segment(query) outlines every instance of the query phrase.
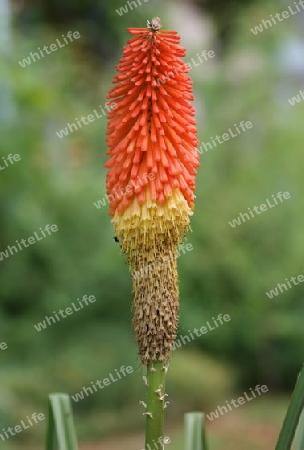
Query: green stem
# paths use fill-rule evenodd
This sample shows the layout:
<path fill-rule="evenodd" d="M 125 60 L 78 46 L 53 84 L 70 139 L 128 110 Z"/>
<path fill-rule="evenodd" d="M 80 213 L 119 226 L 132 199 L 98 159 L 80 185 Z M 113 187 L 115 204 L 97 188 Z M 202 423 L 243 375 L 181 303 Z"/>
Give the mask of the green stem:
<path fill-rule="evenodd" d="M 149 450 L 155 448 L 155 443 L 157 443 L 159 450 L 164 450 L 164 445 L 163 441 L 164 435 L 164 419 L 165 395 L 165 378 L 167 370 L 167 365 L 162 361 L 153 361 L 148 364 L 147 371 L 147 394 L 146 427 L 145 450 Z"/>

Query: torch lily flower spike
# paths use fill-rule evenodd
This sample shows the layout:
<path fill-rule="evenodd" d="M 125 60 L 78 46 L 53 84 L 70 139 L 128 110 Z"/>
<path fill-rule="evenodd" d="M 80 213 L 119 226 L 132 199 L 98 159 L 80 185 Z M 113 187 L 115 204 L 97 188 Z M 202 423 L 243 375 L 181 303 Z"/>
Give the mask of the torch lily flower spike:
<path fill-rule="evenodd" d="M 190 102 L 193 98 L 191 80 L 187 75 L 188 67 L 180 58 L 185 56 L 185 49 L 179 46 L 180 38 L 175 31 L 161 30 L 160 18 L 154 17 L 145 28 L 127 28 L 132 37 L 123 50 L 123 55 L 117 67 L 118 72 L 113 81 L 115 85 L 108 94 L 110 108 L 107 137 L 109 159 L 105 165 L 108 169 L 106 185 L 112 219 L 123 252 L 127 257 L 133 281 L 134 302 L 133 307 L 134 318 L 133 322 L 142 362 L 147 365 L 150 361 L 165 361 L 169 359 L 177 329 L 179 300 L 178 278 L 176 268 L 178 247 L 188 229 L 194 205 L 195 174 L 198 163 L 195 111 Z"/>

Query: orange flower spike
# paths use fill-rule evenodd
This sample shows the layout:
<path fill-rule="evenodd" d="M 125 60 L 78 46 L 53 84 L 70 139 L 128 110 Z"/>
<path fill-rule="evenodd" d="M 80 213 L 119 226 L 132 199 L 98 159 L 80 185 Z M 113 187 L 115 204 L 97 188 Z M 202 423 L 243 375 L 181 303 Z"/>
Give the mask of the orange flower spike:
<path fill-rule="evenodd" d="M 162 31 L 159 18 L 155 17 L 145 28 L 128 28 L 129 33 L 133 36 L 123 50 L 123 55 L 117 67 L 118 72 L 113 81 L 115 85 L 108 94 L 110 109 L 107 136 L 109 158 L 105 166 L 109 168 L 107 176 L 107 192 L 110 203 L 110 214 L 123 251 L 127 256 L 133 280 L 134 304 L 134 324 L 140 352 L 143 363 L 153 360 L 168 360 L 176 334 L 178 305 L 178 283 L 176 267 L 177 248 L 189 227 L 189 217 L 193 211 L 196 168 L 199 166 L 195 122 L 195 110 L 189 101 L 193 100 L 191 79 L 186 75 L 189 67 L 179 58 L 185 56 L 185 49 L 179 46 L 180 38 L 175 31 Z"/>

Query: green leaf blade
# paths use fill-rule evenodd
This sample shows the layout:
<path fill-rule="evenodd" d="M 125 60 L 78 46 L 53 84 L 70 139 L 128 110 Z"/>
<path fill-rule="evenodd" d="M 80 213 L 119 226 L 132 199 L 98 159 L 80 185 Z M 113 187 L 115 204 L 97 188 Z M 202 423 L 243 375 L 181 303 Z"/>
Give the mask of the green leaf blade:
<path fill-rule="evenodd" d="M 49 414 L 46 444 L 46 450 L 56 450 L 57 448 L 60 450 L 78 450 L 78 446 L 76 434 L 74 426 L 72 409 L 69 395 L 61 393 L 49 394 Z"/>
<path fill-rule="evenodd" d="M 275 450 L 290 450 L 297 426 L 304 407 L 304 364 L 301 371 L 299 376 L 294 390 L 291 399 L 285 418 L 283 424 Z M 303 448 L 300 449 L 303 450 Z"/>
<path fill-rule="evenodd" d="M 303 450 L 304 448 L 304 410 L 303 410 L 301 415 L 295 438 L 295 450 Z"/>
<path fill-rule="evenodd" d="M 205 431 L 205 422 L 206 424 L 205 414 L 201 412 L 193 412 L 185 414 L 185 450 L 207 450 L 206 436 Z"/>

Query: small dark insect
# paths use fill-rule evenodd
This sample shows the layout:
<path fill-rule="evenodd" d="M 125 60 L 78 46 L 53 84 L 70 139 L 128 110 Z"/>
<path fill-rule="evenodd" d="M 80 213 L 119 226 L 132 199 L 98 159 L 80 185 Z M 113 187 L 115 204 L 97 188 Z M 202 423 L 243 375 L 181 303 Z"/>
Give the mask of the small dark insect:
<path fill-rule="evenodd" d="M 116 236 L 115 236 L 112 238 L 116 241 L 114 242 L 119 242 L 119 238 Z"/>

